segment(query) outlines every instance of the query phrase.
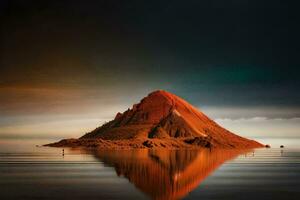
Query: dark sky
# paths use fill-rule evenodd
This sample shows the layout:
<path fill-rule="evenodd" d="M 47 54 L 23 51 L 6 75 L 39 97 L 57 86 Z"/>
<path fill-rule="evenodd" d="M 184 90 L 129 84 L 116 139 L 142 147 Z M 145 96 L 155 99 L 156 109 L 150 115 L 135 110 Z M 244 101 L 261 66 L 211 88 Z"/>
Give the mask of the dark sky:
<path fill-rule="evenodd" d="M 0 48 L 0 112 L 6 116 L 23 114 L 68 112 L 79 105 L 114 105 L 121 102 L 128 102 L 129 105 L 154 89 L 165 89 L 181 96 L 198 106 L 225 107 L 254 107 L 283 108 L 287 111 L 281 115 L 292 117 L 299 117 L 300 97 L 299 60 L 300 46 L 300 28 L 299 5 L 298 1 L 260 0 L 211 0 L 207 1 L 191 0 L 173 1 L 109 0 L 105 1 L 43 0 L 0 0 L 1 27 Z"/>

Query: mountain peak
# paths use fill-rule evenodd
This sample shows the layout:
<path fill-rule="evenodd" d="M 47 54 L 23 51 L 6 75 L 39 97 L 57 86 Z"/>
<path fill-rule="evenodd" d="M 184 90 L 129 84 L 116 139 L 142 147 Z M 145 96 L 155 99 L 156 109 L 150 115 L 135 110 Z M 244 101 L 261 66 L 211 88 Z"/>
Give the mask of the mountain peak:
<path fill-rule="evenodd" d="M 169 92 L 162 90 L 158 90 L 154 91 L 150 93 L 145 97 L 141 100 L 141 104 L 142 103 L 146 101 L 151 101 L 149 102 L 154 101 L 154 102 L 156 101 L 160 101 L 160 106 L 162 106 L 164 102 L 165 103 L 172 104 L 172 101 L 174 101 L 174 96 L 176 95 L 174 95 Z"/>
<path fill-rule="evenodd" d="M 149 93 L 148 96 L 159 95 L 165 96 L 168 97 L 172 96 L 173 94 L 164 90 L 156 90 L 154 91 Z"/>
<path fill-rule="evenodd" d="M 186 141 L 188 144 L 209 147 L 219 146 L 224 147 L 242 147 L 261 146 L 261 144 L 236 135 L 225 129 L 220 126 L 196 108 L 181 98 L 169 92 L 162 90 L 157 90 L 150 93 L 138 103 L 133 105 L 131 109 L 129 109 L 122 113 L 118 113 L 114 119 L 80 138 L 81 139 L 92 139 L 98 138 L 106 140 L 146 140 L 145 144 L 146 146 L 153 145 L 148 140 L 171 140 L 176 143 L 179 141 Z"/>

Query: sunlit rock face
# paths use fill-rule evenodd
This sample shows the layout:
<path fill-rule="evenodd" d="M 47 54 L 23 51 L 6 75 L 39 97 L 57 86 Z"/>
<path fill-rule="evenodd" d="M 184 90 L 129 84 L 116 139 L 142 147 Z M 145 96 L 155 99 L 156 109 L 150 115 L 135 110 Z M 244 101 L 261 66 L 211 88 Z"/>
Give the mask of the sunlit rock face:
<path fill-rule="evenodd" d="M 209 147 L 238 148 L 247 148 L 262 147 L 262 145 L 256 142 L 236 135 L 223 128 L 193 106 L 181 98 L 166 91 L 159 90 L 151 93 L 137 104 L 123 113 L 117 113 L 115 119 L 94 130 L 91 132 L 84 135 L 79 139 L 92 139 L 99 138 L 107 140 L 122 140 L 126 139 L 135 140 L 142 140 L 144 141 L 149 138 L 166 139 L 198 138 L 197 140 L 205 141 L 204 144 L 209 143 Z M 200 147 L 204 142 L 197 142 Z M 188 144 L 195 144 L 197 143 L 190 143 Z"/>
<path fill-rule="evenodd" d="M 194 189 L 208 176 L 227 160 L 231 159 L 244 152 L 232 150 L 214 150 L 203 149 L 199 150 L 142 150 L 114 151 L 94 151 L 93 154 L 107 165 L 114 167 L 118 176 L 123 176 L 126 178 L 139 189 L 153 199 L 161 200 L 170 199 L 177 199 L 182 198 Z"/>

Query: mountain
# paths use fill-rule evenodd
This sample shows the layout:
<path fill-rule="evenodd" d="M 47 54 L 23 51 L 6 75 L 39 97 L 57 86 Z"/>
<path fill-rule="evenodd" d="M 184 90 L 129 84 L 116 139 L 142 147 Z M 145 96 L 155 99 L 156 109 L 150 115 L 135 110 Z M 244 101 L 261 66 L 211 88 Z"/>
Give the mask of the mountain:
<path fill-rule="evenodd" d="M 114 119 L 77 139 L 69 140 L 63 140 L 58 143 L 52 144 L 52 146 L 66 145 L 73 146 L 79 145 L 88 146 L 113 147 L 115 143 L 117 146 L 146 147 L 196 147 L 194 146 L 207 147 L 236 148 L 247 148 L 262 147 L 263 145 L 255 141 L 238 136 L 223 128 L 196 108 L 178 96 L 162 90 L 158 90 L 151 93 L 137 104 L 134 104 L 132 108 L 122 113 L 117 113 Z"/>

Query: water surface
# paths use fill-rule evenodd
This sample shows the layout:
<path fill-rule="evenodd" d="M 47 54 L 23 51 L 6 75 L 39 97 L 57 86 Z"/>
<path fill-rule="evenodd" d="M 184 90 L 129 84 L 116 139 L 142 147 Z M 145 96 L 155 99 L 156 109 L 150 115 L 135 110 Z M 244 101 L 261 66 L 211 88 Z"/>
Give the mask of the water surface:
<path fill-rule="evenodd" d="M 88 151 L 80 149 L 65 149 L 63 156 L 61 148 L 55 148 L 37 147 L 31 143 L 18 143 L 10 141 L 0 143 L 0 199 L 299 199 L 300 177 L 300 150 L 297 146 L 298 142 L 292 141 L 283 149 L 275 147 L 268 149 L 258 149 L 251 151 L 231 151 L 202 149 L 198 150 L 183 150 L 179 151 L 153 150 L 103 151 Z"/>

